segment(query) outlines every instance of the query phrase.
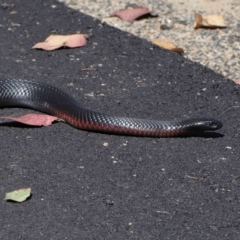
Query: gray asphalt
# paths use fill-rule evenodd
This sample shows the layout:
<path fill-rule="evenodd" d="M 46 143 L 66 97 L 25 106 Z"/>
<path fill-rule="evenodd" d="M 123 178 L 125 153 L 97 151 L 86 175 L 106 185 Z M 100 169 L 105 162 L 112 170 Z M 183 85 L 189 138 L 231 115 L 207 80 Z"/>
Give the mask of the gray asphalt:
<path fill-rule="evenodd" d="M 164 120 L 170 120 L 204 116 L 214 117 L 222 121 L 224 127 L 215 134 L 205 137 L 179 138 L 147 138 L 111 135 L 78 130 L 64 123 L 59 123 L 43 128 L 23 126 L 19 124 L 1 124 L 0 129 L 1 144 L 0 151 L 0 239 L 142 239 L 239 239 L 240 210 L 239 197 L 240 165 L 239 161 L 240 151 L 240 87 L 209 69 L 185 59 L 180 55 L 163 50 L 143 40 L 111 27 L 97 20 L 66 7 L 62 4 L 51 0 L 28 1 L 0 0 L 0 77 L 21 78 L 45 82 L 60 88 L 72 95 L 88 108 L 117 115 Z M 91 35 L 86 46 L 74 49 L 63 49 L 50 52 L 30 49 L 35 43 L 44 40 L 50 33 L 67 34 L 80 31 Z M 32 197 L 23 203 L 13 203 L 4 201 L 5 193 L 22 187 L 32 187 Z M 32 111 L 24 109 L 0 109 L 1 116 L 13 114 L 17 116 Z"/>

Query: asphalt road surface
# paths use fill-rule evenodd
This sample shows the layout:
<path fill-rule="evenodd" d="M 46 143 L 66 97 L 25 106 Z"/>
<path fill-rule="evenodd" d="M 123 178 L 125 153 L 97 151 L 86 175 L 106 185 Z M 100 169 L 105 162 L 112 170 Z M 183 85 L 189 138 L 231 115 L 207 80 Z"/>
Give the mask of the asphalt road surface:
<path fill-rule="evenodd" d="M 0 77 L 18 78 L 46 82 L 64 90 L 76 98 L 82 105 L 91 109 L 109 113 L 119 116 L 128 116 L 150 119 L 171 120 L 205 116 L 214 117 L 222 121 L 224 127 L 215 134 L 203 137 L 181 138 L 154 138 L 122 136 L 84 131 L 76 129 L 62 122 L 56 123 L 49 127 L 30 127 L 12 123 L 0 125 L 1 144 L 0 149 L 0 240 L 27 239 L 201 239 L 239 239 L 240 209 L 239 197 L 240 167 L 240 87 L 229 80 L 198 64 L 192 62 L 175 53 L 163 50 L 145 41 L 114 28 L 52 0 L 30 1 L 0 0 Z M 50 33 L 65 34 L 75 33 L 77 31 L 91 35 L 87 45 L 81 48 L 56 50 L 51 52 L 30 49 L 34 44 L 45 39 Z M 6 202 L 4 198 L 6 192 L 27 187 L 32 187 L 32 197 L 23 203 Z M 1 116 L 11 115 L 18 116 L 33 110 L 11 108 L 0 110 Z"/>

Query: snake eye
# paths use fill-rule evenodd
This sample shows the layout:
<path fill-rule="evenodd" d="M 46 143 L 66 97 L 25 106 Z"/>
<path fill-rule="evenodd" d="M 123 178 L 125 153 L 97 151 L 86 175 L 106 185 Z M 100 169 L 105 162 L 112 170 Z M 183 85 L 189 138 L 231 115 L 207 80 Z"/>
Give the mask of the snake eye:
<path fill-rule="evenodd" d="M 210 129 L 216 129 L 217 128 L 217 124 L 214 123 L 216 122 L 210 121 L 206 121 L 205 123 L 206 127 L 208 127 Z"/>
<path fill-rule="evenodd" d="M 210 121 L 206 122 L 206 124 L 210 126 L 210 127 L 215 126 L 214 122 Z"/>
<path fill-rule="evenodd" d="M 222 123 L 216 120 L 211 120 L 213 121 L 210 120 L 205 122 L 206 126 L 207 126 L 211 129 L 214 130 L 218 129 L 222 127 Z"/>

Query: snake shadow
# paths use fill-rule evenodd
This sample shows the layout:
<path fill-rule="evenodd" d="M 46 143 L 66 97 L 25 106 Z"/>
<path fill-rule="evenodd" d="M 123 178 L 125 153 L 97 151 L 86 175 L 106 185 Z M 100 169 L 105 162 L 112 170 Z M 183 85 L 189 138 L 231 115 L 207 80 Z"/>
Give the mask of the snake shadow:
<path fill-rule="evenodd" d="M 202 132 L 200 133 L 194 133 L 188 136 L 189 137 L 194 137 L 209 138 L 220 138 L 224 137 L 224 134 L 223 134 L 216 132 Z"/>

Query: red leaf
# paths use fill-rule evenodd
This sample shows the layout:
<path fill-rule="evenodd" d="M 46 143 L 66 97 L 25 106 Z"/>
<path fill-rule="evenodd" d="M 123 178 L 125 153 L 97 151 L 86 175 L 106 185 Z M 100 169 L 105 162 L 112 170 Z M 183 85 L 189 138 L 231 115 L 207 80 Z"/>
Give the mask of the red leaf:
<path fill-rule="evenodd" d="M 148 8 L 143 7 L 139 7 L 137 8 L 125 9 L 113 12 L 110 16 L 113 17 L 115 16 L 118 17 L 123 20 L 128 21 L 133 21 L 138 18 L 151 12 L 150 11 Z"/>
<path fill-rule="evenodd" d="M 36 44 L 31 48 L 34 49 L 42 49 L 47 51 L 51 51 L 57 49 L 61 47 L 66 47 L 73 48 L 82 46 L 86 45 L 87 41 L 88 40 L 86 40 L 88 36 L 85 34 L 73 34 L 71 35 L 50 35 L 44 42 L 40 42 Z"/>
<path fill-rule="evenodd" d="M 237 79 L 233 81 L 237 84 L 240 84 L 240 79 Z"/>
<path fill-rule="evenodd" d="M 27 114 L 25 115 L 20 117 L 16 117 L 6 116 L 0 117 L 1 118 L 7 119 L 19 122 L 27 125 L 38 126 L 47 126 L 51 125 L 53 121 L 59 120 L 58 118 L 53 116 L 42 114 Z"/>

